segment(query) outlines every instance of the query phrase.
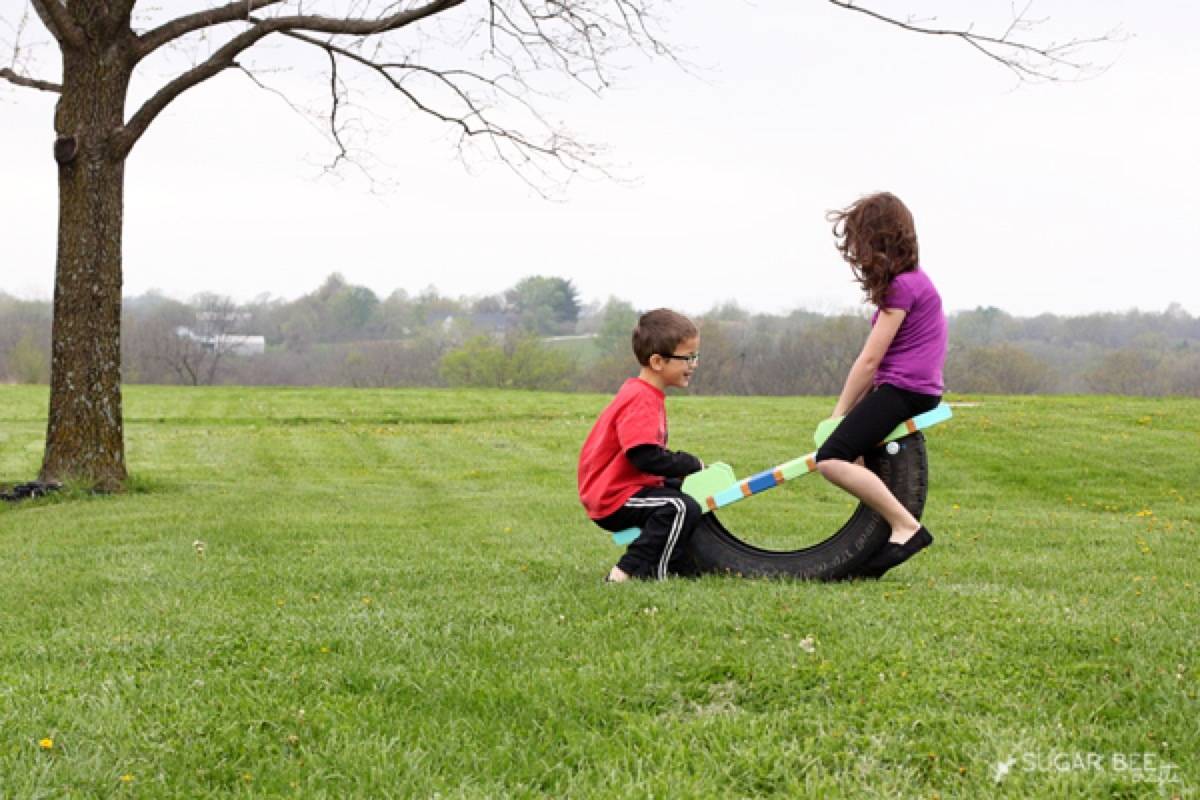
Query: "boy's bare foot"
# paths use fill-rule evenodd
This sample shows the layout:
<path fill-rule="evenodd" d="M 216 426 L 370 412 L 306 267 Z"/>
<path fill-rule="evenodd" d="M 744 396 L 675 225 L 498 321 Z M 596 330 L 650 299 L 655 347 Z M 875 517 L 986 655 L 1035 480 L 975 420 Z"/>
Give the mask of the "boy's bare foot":
<path fill-rule="evenodd" d="M 614 566 L 608 575 L 605 579 L 605 582 L 625 582 L 631 580 L 631 576 L 618 567 Z"/>

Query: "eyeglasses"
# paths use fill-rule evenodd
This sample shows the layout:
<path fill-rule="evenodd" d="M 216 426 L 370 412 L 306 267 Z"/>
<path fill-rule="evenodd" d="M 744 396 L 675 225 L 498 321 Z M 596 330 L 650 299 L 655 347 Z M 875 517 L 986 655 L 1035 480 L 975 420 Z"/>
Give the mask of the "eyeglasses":
<path fill-rule="evenodd" d="M 681 360 L 686 361 L 689 366 L 695 366 L 699 359 L 699 353 L 695 353 L 684 355 L 669 354 L 663 353 L 658 353 L 663 358 L 671 360 Z"/>

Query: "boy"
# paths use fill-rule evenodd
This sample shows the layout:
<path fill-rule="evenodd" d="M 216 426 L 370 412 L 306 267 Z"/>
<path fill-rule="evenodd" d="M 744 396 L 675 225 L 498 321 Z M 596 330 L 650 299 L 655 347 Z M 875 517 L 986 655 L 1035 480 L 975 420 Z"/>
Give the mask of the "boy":
<path fill-rule="evenodd" d="M 641 526 L 642 532 L 610 572 L 605 581 L 623 582 L 635 577 L 665 579 L 668 573 L 686 571 L 685 545 L 703 512 L 696 501 L 679 490 L 683 477 L 703 468 L 703 463 L 691 454 L 666 450 L 668 435 L 664 400 L 666 387 L 687 387 L 698 361 L 699 333 L 694 324 L 684 316 L 664 308 L 643 314 L 633 332 L 632 346 L 641 368 L 638 377 L 628 379 L 595 423 L 581 451 L 578 469 L 579 496 L 591 520 L 610 533 Z"/>

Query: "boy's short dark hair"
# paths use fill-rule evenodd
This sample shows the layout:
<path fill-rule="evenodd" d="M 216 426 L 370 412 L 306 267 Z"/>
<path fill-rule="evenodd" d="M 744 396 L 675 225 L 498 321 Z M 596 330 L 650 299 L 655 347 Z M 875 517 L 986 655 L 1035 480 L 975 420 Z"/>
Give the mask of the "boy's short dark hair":
<path fill-rule="evenodd" d="M 676 347 L 683 341 L 698 336 L 698 330 L 694 323 L 686 317 L 669 309 L 661 308 L 643 314 L 634 329 L 632 336 L 632 347 L 639 363 L 643 366 L 647 366 L 652 355 L 657 354 L 673 354 Z"/>

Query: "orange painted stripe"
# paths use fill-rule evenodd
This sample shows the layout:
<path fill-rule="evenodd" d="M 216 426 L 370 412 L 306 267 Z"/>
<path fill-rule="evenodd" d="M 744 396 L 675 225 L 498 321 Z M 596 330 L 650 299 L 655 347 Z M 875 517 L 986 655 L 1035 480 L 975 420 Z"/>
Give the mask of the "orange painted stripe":
<path fill-rule="evenodd" d="M 910 434 L 916 432 L 918 429 L 913 419 L 905 420 L 905 425 L 907 430 Z"/>
<path fill-rule="evenodd" d="M 816 464 L 815 457 L 809 456 L 806 460 L 806 465 L 810 471 L 816 471 Z"/>
<path fill-rule="evenodd" d="M 752 495 L 748 482 L 741 482 L 740 487 L 743 497 L 748 497 Z"/>
<path fill-rule="evenodd" d="M 716 510 L 717 506 L 715 500 L 713 496 L 708 496 L 706 499 L 706 505 L 710 511 Z"/>
<path fill-rule="evenodd" d="M 784 475 L 780 469 L 775 469 L 772 474 L 777 483 L 781 483 L 785 481 Z"/>

